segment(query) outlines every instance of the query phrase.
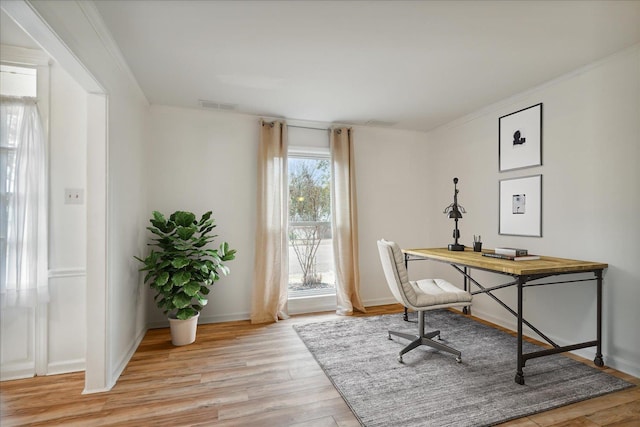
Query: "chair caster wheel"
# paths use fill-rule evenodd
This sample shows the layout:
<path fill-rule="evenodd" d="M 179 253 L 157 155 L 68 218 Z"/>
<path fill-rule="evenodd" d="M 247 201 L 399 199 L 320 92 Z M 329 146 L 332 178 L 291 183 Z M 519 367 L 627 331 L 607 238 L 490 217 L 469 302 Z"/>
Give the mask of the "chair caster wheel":
<path fill-rule="evenodd" d="M 403 359 L 402 356 L 398 356 L 397 361 L 402 364 L 403 363 Z"/>
<path fill-rule="evenodd" d="M 594 359 L 594 364 L 598 367 L 603 367 L 604 365 L 604 363 L 602 357 L 598 356 Z"/>
<path fill-rule="evenodd" d="M 524 376 L 520 374 L 516 374 L 515 378 L 515 382 L 520 385 L 525 385 Z"/>
<path fill-rule="evenodd" d="M 461 357 L 456 357 L 456 359 L 455 359 L 457 363 L 461 363 L 462 361 Z"/>

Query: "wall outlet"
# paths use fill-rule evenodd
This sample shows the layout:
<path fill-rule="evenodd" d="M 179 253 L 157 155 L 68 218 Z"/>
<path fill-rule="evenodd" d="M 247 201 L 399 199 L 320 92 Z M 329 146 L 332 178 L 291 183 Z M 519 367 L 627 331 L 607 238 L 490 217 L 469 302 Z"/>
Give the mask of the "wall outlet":
<path fill-rule="evenodd" d="M 81 205 L 84 204 L 84 189 L 65 189 L 65 204 L 77 204 Z"/>

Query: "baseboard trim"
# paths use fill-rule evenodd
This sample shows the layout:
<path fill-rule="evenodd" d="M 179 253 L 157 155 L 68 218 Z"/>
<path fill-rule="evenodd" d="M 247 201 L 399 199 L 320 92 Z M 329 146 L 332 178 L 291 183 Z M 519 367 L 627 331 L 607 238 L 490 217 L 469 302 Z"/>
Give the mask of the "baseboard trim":
<path fill-rule="evenodd" d="M 397 302 L 396 298 L 391 297 L 387 297 L 385 298 L 381 298 L 364 300 L 363 303 L 365 307 L 374 306 L 386 305 L 391 304 L 396 304 Z"/>
<path fill-rule="evenodd" d="M 138 334 L 133 344 L 129 348 L 126 354 L 121 359 L 117 367 L 113 371 L 106 387 L 95 389 L 89 389 L 85 388 L 81 394 L 92 394 L 106 392 L 110 391 L 116 384 L 119 378 L 142 341 L 147 332 L 148 328 L 143 328 Z"/>
<path fill-rule="evenodd" d="M 110 390 L 116 383 L 122 373 L 135 353 L 137 349 L 142 341 L 148 329 L 147 328 L 143 328 L 138 334 L 133 344 L 129 348 L 127 352 L 121 359 L 115 370 L 113 372 L 111 377 L 113 380 L 109 387 Z"/>
<path fill-rule="evenodd" d="M 87 390 L 86 388 L 82 391 L 81 395 L 94 394 L 99 393 L 108 392 L 112 389 L 113 385 L 110 385 L 110 386 L 103 388 Z"/>
<path fill-rule="evenodd" d="M 86 362 L 84 358 L 80 359 L 65 361 L 61 362 L 49 363 L 47 367 L 47 375 L 55 375 L 68 373 L 79 372 L 85 371 L 86 367 Z"/>
<path fill-rule="evenodd" d="M 18 363 L 8 364 L 4 366 L 0 372 L 0 381 L 4 381 L 22 379 L 31 378 L 35 376 L 35 368 L 33 362 L 26 363 Z"/>
<path fill-rule="evenodd" d="M 203 316 L 201 312 L 198 322 L 198 324 L 221 323 L 226 322 L 248 320 L 250 319 L 250 313 L 246 312 L 240 312 L 238 313 L 232 313 L 223 315 Z M 153 322 L 147 324 L 147 329 L 151 329 L 168 328 L 169 324 L 168 320 L 164 319 L 166 320 Z"/>
<path fill-rule="evenodd" d="M 200 316 L 199 323 L 203 324 L 214 323 L 219 323 L 233 321 L 250 320 L 250 312 L 239 312 L 237 313 L 233 313 L 222 315 L 218 315 Z M 168 327 L 168 320 L 167 325 Z"/>
<path fill-rule="evenodd" d="M 640 377 L 640 365 L 631 361 L 623 359 L 619 357 L 607 355 L 603 348 L 603 355 L 606 366 L 610 367 L 622 372 L 632 375 L 636 377 Z M 515 321 L 510 322 L 506 319 L 502 318 L 480 310 L 474 310 L 472 305 L 472 315 L 483 320 L 485 320 L 509 330 L 515 332 L 517 328 Z M 570 352 L 571 353 L 592 361 L 595 356 L 595 347 L 588 347 L 590 348 L 581 349 Z M 564 346 L 574 344 L 551 334 L 546 334 L 551 339 L 559 345 Z M 528 328 L 524 325 L 523 336 L 535 339 L 539 341 L 544 341 Z"/>
<path fill-rule="evenodd" d="M 614 356 L 610 356 L 603 354 L 604 361 L 606 366 L 610 367 L 618 371 L 626 373 L 634 376 L 640 379 L 640 365 L 637 363 L 633 363 L 633 361 L 625 360 L 621 358 Z M 582 356 L 588 358 L 590 357 L 584 356 Z M 593 354 L 590 355 L 593 357 Z"/>
<path fill-rule="evenodd" d="M 198 324 L 220 323 L 234 321 L 250 320 L 250 312 L 237 312 L 221 315 L 213 315 L 203 316 L 201 312 Z M 398 302 L 393 297 L 387 298 L 382 298 L 363 300 L 364 307 L 394 304 Z M 309 297 L 312 298 L 324 298 L 328 297 L 333 300 L 333 304 L 321 304 L 313 306 L 313 312 L 335 311 L 335 295 L 331 295 L 329 296 L 323 296 Z M 162 321 L 158 321 L 147 323 L 147 329 L 169 328 L 169 323 L 167 319 Z M 297 310 L 294 304 L 294 309 L 289 311 L 289 314 L 295 315 L 310 312 Z M 290 307 L 291 309 L 291 300 L 289 300 Z"/>

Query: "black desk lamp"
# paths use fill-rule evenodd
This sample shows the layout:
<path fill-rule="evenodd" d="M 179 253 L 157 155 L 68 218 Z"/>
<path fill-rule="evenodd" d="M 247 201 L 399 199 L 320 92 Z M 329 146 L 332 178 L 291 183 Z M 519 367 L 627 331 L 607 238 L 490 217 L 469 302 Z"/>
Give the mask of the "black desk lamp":
<path fill-rule="evenodd" d="M 453 218 L 455 222 L 455 227 L 453 232 L 454 242 L 453 244 L 449 244 L 448 247 L 449 251 L 464 251 L 465 247 L 464 245 L 458 243 L 458 241 L 460 234 L 458 227 L 458 220 L 462 218 L 462 213 L 467 213 L 463 206 L 459 205 L 457 201 L 457 195 L 459 191 L 457 188 L 458 179 L 456 176 L 453 180 L 454 184 L 454 199 L 453 203 L 446 207 L 443 213 L 448 214 L 448 218 Z"/>

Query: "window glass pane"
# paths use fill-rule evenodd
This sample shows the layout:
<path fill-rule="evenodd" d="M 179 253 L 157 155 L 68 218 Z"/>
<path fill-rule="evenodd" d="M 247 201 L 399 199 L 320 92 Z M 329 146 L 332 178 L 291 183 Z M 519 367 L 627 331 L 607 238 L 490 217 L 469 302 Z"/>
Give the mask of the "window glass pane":
<path fill-rule="evenodd" d="M 0 125 L 1 130 L 0 147 L 0 269 L 3 275 L 6 271 L 8 235 L 8 224 L 11 219 L 9 215 L 9 208 L 14 195 L 13 190 L 15 186 L 16 172 L 16 160 L 18 139 L 17 135 L 18 129 L 17 116 L 13 114 L 8 114 L 2 118 L 6 119 Z M 5 64 L 0 64 L 0 94 L 5 96 L 28 97 L 37 97 L 37 70 L 34 68 L 17 66 Z"/>
<path fill-rule="evenodd" d="M 335 281 L 331 227 L 330 184 L 331 176 L 330 162 L 328 156 L 300 157 L 290 154 L 288 162 L 289 180 L 289 297 L 327 294 L 335 293 Z"/>

